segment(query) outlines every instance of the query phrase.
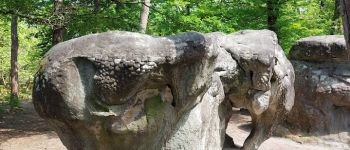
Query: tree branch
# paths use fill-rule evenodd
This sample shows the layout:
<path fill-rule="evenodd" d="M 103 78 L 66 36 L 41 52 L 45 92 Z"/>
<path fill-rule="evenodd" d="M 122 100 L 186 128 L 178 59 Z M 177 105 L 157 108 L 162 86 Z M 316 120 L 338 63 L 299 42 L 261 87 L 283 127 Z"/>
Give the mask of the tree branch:
<path fill-rule="evenodd" d="M 19 17 L 28 19 L 37 23 L 45 24 L 47 25 L 51 25 L 51 23 L 50 19 L 47 19 L 43 17 L 37 16 L 39 15 L 34 15 L 26 14 L 16 11 L 10 10 L 6 10 L 0 9 L 0 14 L 7 15 L 15 15 Z"/>

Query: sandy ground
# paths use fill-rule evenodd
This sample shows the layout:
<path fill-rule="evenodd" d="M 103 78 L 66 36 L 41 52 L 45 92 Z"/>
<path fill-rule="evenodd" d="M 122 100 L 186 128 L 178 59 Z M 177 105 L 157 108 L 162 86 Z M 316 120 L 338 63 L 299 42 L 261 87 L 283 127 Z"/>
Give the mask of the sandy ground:
<path fill-rule="evenodd" d="M 55 132 L 46 124 L 44 120 L 39 117 L 34 110 L 31 103 L 24 103 L 23 106 L 23 110 L 15 113 L 0 114 L 0 150 L 66 150 Z M 283 138 L 273 137 L 268 140 L 262 144 L 259 150 L 338 150 L 349 149 L 343 146 L 337 147 L 327 145 L 323 145 L 314 143 L 309 143 L 295 142 L 287 138 Z M 251 125 L 250 124 L 251 120 L 249 116 L 238 110 L 234 110 L 234 113 L 230 121 L 229 126 L 227 130 L 228 135 L 232 136 L 237 147 L 242 147 L 244 140 L 248 135 L 251 129 Z"/>
<path fill-rule="evenodd" d="M 291 135 L 289 136 L 296 141 L 294 141 L 288 138 L 273 137 L 264 142 L 259 148 L 259 150 L 345 150 L 350 148 L 346 145 L 348 144 L 334 142 L 330 144 L 330 142 L 318 141 L 322 139 L 318 139 L 310 140 L 315 137 L 298 137 Z M 239 111 L 239 109 L 234 109 L 233 114 L 230 120 L 226 133 L 233 138 L 234 142 L 237 147 L 242 147 L 245 139 L 247 138 L 251 130 L 251 117 L 245 112 Z M 328 143 L 326 144 L 320 144 L 322 143 Z"/>
<path fill-rule="evenodd" d="M 47 125 L 45 121 L 38 116 L 33 107 L 32 103 L 25 103 L 21 106 L 23 107 L 23 111 L 17 111 L 13 113 L 0 114 L 0 150 L 66 150 L 65 146 L 61 142 L 56 133 Z"/>

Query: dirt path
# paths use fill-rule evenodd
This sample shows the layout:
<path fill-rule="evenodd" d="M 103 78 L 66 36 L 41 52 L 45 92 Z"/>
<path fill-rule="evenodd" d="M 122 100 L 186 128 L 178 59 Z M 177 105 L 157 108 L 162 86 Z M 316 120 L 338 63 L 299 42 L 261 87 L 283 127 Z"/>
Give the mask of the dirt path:
<path fill-rule="evenodd" d="M 23 107 L 23 111 L 19 111 L 15 113 L 0 114 L 0 150 L 66 150 L 66 149 L 61 142 L 58 137 L 56 133 L 47 125 L 45 121 L 38 116 L 33 107 L 31 103 L 25 103 L 21 106 Z"/>
<path fill-rule="evenodd" d="M 331 145 L 321 144 L 319 144 L 323 142 L 321 141 L 315 142 L 315 140 L 310 140 L 311 137 L 304 137 L 304 139 L 308 139 L 309 141 L 310 142 L 305 142 L 308 140 L 303 140 L 302 138 L 298 138 L 299 141 L 297 142 L 287 138 L 275 137 L 273 137 L 263 143 L 259 148 L 259 150 L 342 150 L 349 149 L 349 148 L 346 144 L 340 143 L 332 143 Z M 233 114 L 230 120 L 226 133 L 233 138 L 234 142 L 237 147 L 242 147 L 245 139 L 247 138 L 251 130 L 251 118 L 246 111 L 239 111 L 239 109 L 234 109 Z"/>
<path fill-rule="evenodd" d="M 23 106 L 23 111 L 15 113 L 0 114 L 0 150 L 66 150 L 55 132 L 46 124 L 44 120 L 39 117 L 36 113 L 31 103 L 24 103 Z M 283 138 L 273 137 L 268 140 L 262 144 L 259 150 L 342 150 L 347 148 L 343 147 L 343 148 L 327 146 L 328 145 L 310 144 L 301 144 L 293 141 L 289 139 Z M 234 110 L 234 113 L 230 121 L 229 126 L 227 130 L 228 135 L 233 137 L 235 144 L 239 147 L 243 145 L 244 140 L 248 135 L 250 131 L 251 127 L 250 122 L 251 120 L 248 114 L 243 114 L 238 110 Z"/>

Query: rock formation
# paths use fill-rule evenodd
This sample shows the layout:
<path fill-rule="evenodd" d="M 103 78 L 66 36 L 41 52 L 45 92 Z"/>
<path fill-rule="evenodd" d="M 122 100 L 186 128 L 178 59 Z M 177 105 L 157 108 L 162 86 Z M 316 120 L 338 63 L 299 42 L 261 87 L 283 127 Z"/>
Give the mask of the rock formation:
<path fill-rule="evenodd" d="M 244 149 L 257 149 L 261 143 L 270 137 L 276 125 L 285 118 L 286 113 L 290 111 L 294 103 L 294 71 L 292 65 L 285 56 L 283 50 L 279 45 L 275 33 L 267 30 L 257 31 L 247 30 L 227 35 L 221 35 L 219 42 L 220 48 L 218 60 L 215 70 L 219 74 L 224 85 L 225 96 L 234 106 L 248 109 L 252 117 L 253 129 L 249 136 L 244 143 Z"/>
<path fill-rule="evenodd" d="M 320 135 L 336 135 L 336 138 L 330 138 L 333 140 L 339 140 L 345 143 L 349 143 L 350 139 L 348 135 L 350 131 L 349 124 L 350 126 L 350 58 L 346 48 L 345 41 L 343 36 L 318 36 L 301 39 L 293 46 L 290 52 L 290 57 L 295 70 L 296 80 L 295 84 L 296 94 L 295 104 L 287 120 L 288 124 L 303 130 L 311 134 Z"/>
<path fill-rule="evenodd" d="M 192 32 L 168 37 L 153 37 L 141 34 L 126 32 L 112 32 L 90 35 L 64 42 L 55 46 L 47 53 L 35 78 L 33 90 L 33 99 L 35 107 L 41 117 L 45 118 L 55 129 L 65 146 L 69 149 L 84 149 L 89 150 L 106 149 L 223 149 L 226 128 L 231 109 L 231 103 L 237 106 L 246 108 L 252 113 L 254 128 L 244 145 L 244 149 L 257 149 L 261 143 L 270 136 L 275 126 L 282 120 L 293 105 L 294 95 L 294 74 L 293 69 L 278 45 L 276 36 L 272 31 L 263 30 L 261 31 L 244 31 L 228 35 L 217 33 L 204 34 Z"/>

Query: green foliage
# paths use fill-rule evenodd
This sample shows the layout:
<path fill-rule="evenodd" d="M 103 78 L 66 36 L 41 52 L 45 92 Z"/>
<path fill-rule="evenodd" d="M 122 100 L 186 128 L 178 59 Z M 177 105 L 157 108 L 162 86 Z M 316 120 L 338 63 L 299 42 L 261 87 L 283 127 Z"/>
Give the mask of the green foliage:
<path fill-rule="evenodd" d="M 12 108 L 16 108 L 20 106 L 20 101 L 18 97 L 13 95 L 10 96 L 9 106 Z"/>
<path fill-rule="evenodd" d="M 331 34 L 333 29 L 333 20 L 332 20 L 334 13 L 334 0 L 325 0 L 324 8 L 321 8 L 319 0 L 296 0 L 292 1 L 288 1 L 283 5 L 282 5 L 280 17 L 278 21 L 279 35 L 278 35 L 281 45 L 287 53 L 291 47 L 295 42 L 301 38 L 310 36 Z M 341 26 L 338 18 L 335 23 L 338 29 L 335 33 L 337 34 L 341 34 Z"/>
<path fill-rule="evenodd" d="M 148 122 L 149 121 L 155 121 L 158 116 L 159 118 L 159 116 L 162 112 L 166 104 L 167 103 L 164 103 L 159 95 L 157 96 L 155 96 L 148 99 L 146 99 L 145 104 L 145 110 Z"/>
<path fill-rule="evenodd" d="M 265 22 L 266 15 L 264 3 L 262 0 L 243 1 L 242 0 L 220 1 L 213 2 L 212 0 L 193 0 L 189 1 L 179 0 L 165 1 L 155 0 L 152 4 L 154 8 L 150 15 L 148 33 L 155 35 L 169 35 L 181 32 L 193 31 L 206 32 L 221 32 L 230 33 L 238 30 L 247 29 L 262 29 L 266 27 Z"/>
<path fill-rule="evenodd" d="M 36 46 L 40 42 L 34 35 L 38 32 L 38 28 L 30 27 L 25 21 L 20 21 L 18 26 L 19 40 L 20 44 L 19 49 L 18 61 L 19 67 L 19 73 L 20 95 L 20 99 L 29 99 L 31 96 L 31 86 L 33 78 L 33 75 L 37 69 L 40 60 L 42 56 L 35 55 L 38 49 Z M 9 80 L 10 82 L 9 75 L 10 66 L 11 46 L 10 19 L 2 17 L 0 20 L 0 64 L 1 62 L 0 69 L 0 101 L 7 101 L 9 97 L 10 91 Z"/>

